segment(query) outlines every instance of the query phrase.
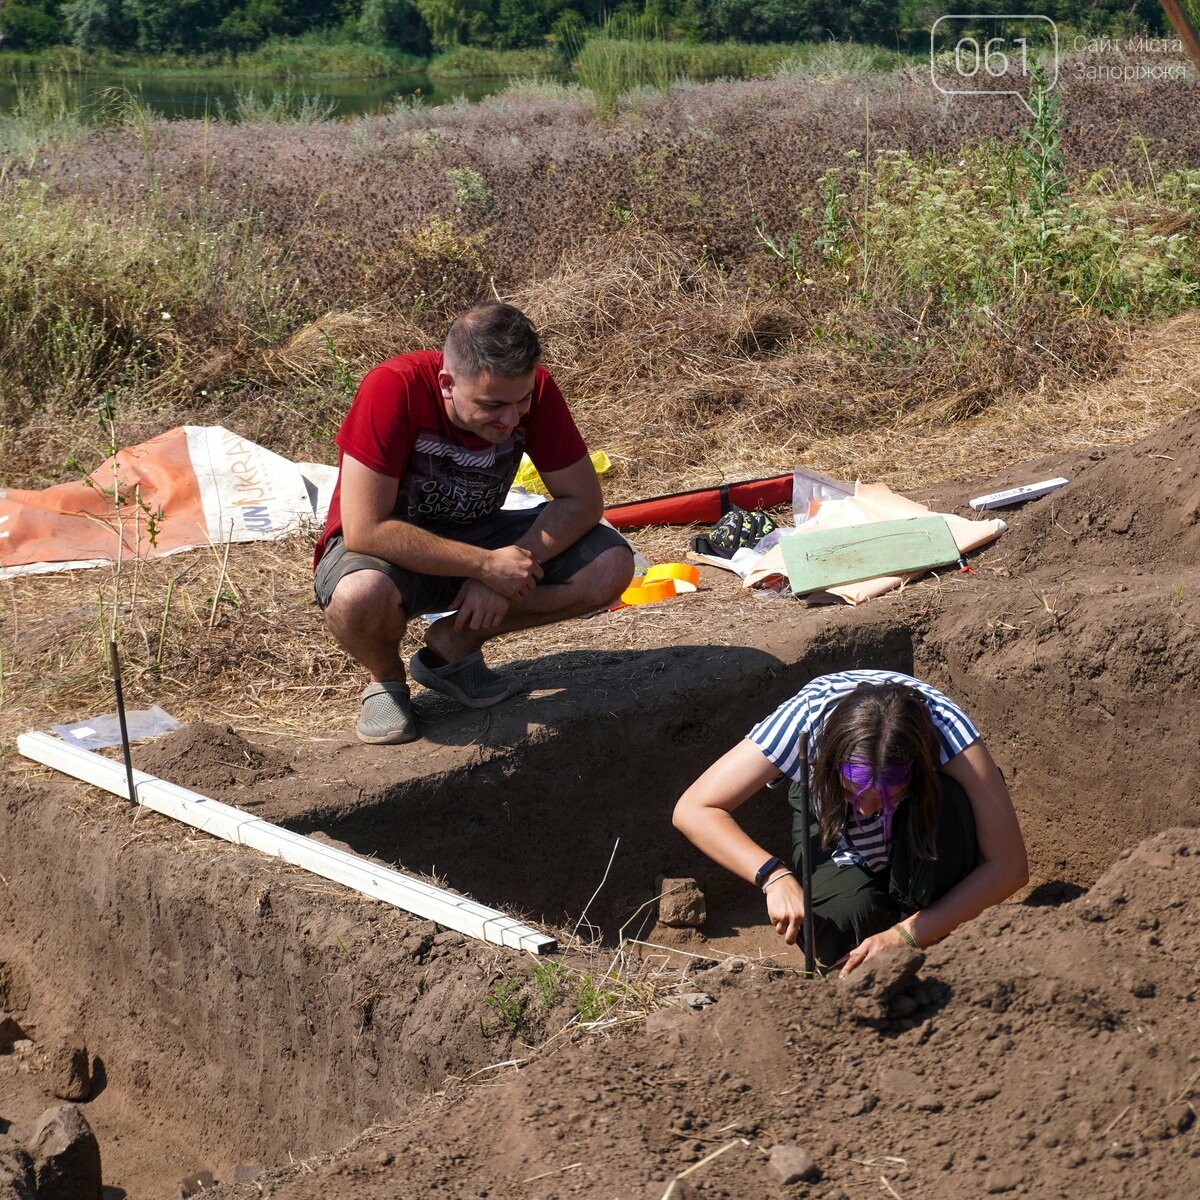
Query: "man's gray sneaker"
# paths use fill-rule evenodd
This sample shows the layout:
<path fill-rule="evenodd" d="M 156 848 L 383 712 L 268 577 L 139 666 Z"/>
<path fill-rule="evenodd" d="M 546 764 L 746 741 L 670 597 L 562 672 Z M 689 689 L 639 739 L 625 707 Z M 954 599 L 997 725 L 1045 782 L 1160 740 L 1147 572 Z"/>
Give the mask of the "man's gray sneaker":
<path fill-rule="evenodd" d="M 524 690 L 524 683 L 517 677 L 499 674 L 486 666 L 480 650 L 452 662 L 435 665 L 437 660 L 429 649 L 425 648 L 415 654 L 410 663 L 410 675 L 419 683 L 454 699 L 467 707 L 480 708 L 492 706 Z"/>
<path fill-rule="evenodd" d="M 411 707 L 409 686 L 403 681 L 386 681 L 370 684 L 361 695 L 361 710 L 356 729 L 359 740 L 371 744 L 401 744 L 415 740 L 420 737 Z"/>

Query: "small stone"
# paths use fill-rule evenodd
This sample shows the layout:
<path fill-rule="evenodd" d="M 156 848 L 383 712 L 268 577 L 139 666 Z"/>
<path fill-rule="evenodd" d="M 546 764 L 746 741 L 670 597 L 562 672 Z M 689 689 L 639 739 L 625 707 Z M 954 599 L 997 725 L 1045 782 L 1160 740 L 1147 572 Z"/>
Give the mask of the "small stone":
<path fill-rule="evenodd" d="M 236 1163 L 230 1169 L 228 1182 L 234 1184 L 251 1182 L 261 1175 L 263 1168 L 257 1165 Z"/>
<path fill-rule="evenodd" d="M 784 1186 L 801 1181 L 813 1182 L 820 1177 L 820 1171 L 811 1156 L 803 1149 L 797 1145 L 779 1144 L 771 1150 L 768 1159 L 768 1171 L 777 1182 Z"/>
<path fill-rule="evenodd" d="M 377 1156 L 376 1161 L 379 1166 L 384 1167 L 392 1165 L 394 1161 L 394 1155 L 387 1151 L 381 1151 Z"/>
<path fill-rule="evenodd" d="M 988 1194 L 999 1194 L 1014 1190 L 1022 1183 L 1023 1176 L 1018 1170 L 1002 1168 L 989 1172 L 986 1177 L 984 1190 Z"/>
<path fill-rule="evenodd" d="M 690 993 L 682 993 L 672 996 L 666 997 L 664 1002 L 669 1005 L 697 1010 L 710 1006 L 716 1002 L 711 995 L 701 992 L 692 992 Z"/>
<path fill-rule="evenodd" d="M 921 1078 L 911 1071 L 893 1068 L 881 1068 L 877 1074 L 877 1087 L 881 1097 L 904 1097 L 917 1093 L 923 1085 Z"/>
<path fill-rule="evenodd" d="M 998 1086 L 991 1083 L 981 1085 L 975 1089 L 968 1095 L 967 1100 L 971 1103 L 980 1103 L 985 1102 L 994 1098 L 998 1095 L 1000 1090 Z"/>
<path fill-rule="evenodd" d="M 748 964 L 748 960 L 741 956 L 732 956 L 723 962 L 722 969 L 728 974 L 739 974 L 743 972 Z"/>
<path fill-rule="evenodd" d="M 706 920 L 706 899 L 695 879 L 689 877 L 675 878 L 663 877 L 658 880 L 659 910 L 658 919 L 663 925 L 674 928 L 701 928 Z"/>
<path fill-rule="evenodd" d="M 90 1097 L 92 1090 L 89 1055 L 86 1046 L 68 1041 L 58 1043 L 49 1056 L 48 1066 L 50 1091 L 58 1098 L 71 1101 L 83 1101 Z"/>
<path fill-rule="evenodd" d="M 1083 1142 L 1089 1141 L 1093 1137 L 1094 1130 L 1090 1121 L 1085 1119 L 1078 1122 L 1074 1128 L 1073 1133 L 1074 1138 L 1078 1141 Z"/>
<path fill-rule="evenodd" d="M 873 1093 L 867 1092 L 848 1102 L 846 1109 L 846 1114 L 851 1117 L 868 1114 L 877 1106 L 879 1097 Z"/>
<path fill-rule="evenodd" d="M 877 953 L 846 977 L 838 977 L 838 992 L 843 1001 L 848 1003 L 851 1014 L 858 1020 L 871 1025 L 880 1026 L 890 1019 L 891 1000 L 910 984 L 926 960 L 923 951 L 904 946 Z"/>
<path fill-rule="evenodd" d="M 942 1101 L 933 1093 L 925 1093 L 918 1096 L 914 1102 L 914 1106 L 917 1110 L 931 1112 L 938 1112 L 942 1111 L 944 1106 Z"/>
<path fill-rule="evenodd" d="M 739 1077 L 728 1080 L 725 1085 L 728 1090 L 733 1092 L 740 1093 L 746 1092 L 751 1090 L 751 1086 L 749 1082 L 744 1079 Z"/>
<path fill-rule="evenodd" d="M 1162 1113 L 1164 1132 L 1162 1137 L 1167 1138 L 1187 1132 L 1193 1125 L 1197 1117 L 1191 1104 L 1184 1102 L 1178 1102 L 1167 1107 Z"/>
<path fill-rule="evenodd" d="M 84 1116 L 76 1106 L 69 1104 L 46 1110 L 39 1119 L 29 1146 L 32 1159 L 38 1200 L 100 1200 L 102 1187 L 101 1176 L 101 1158 L 98 1143 Z"/>

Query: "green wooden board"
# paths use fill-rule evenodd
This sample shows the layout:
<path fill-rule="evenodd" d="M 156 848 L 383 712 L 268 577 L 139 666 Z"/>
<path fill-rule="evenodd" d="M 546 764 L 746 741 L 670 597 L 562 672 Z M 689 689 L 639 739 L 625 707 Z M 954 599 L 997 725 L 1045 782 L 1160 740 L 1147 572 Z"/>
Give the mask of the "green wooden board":
<path fill-rule="evenodd" d="M 783 558 L 793 593 L 800 595 L 862 580 L 926 570 L 959 561 L 960 553 L 945 521 L 940 515 L 872 523 L 824 531 L 803 532 L 781 539 Z"/>

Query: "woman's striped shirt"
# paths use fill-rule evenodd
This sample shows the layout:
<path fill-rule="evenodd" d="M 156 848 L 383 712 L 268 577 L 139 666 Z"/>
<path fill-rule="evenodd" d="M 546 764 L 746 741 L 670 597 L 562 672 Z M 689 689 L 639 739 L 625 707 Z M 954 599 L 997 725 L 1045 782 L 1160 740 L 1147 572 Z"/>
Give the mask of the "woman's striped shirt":
<path fill-rule="evenodd" d="M 799 778 L 798 740 L 801 732 L 808 734 L 810 762 L 819 755 L 821 736 L 826 718 L 838 702 L 861 684 L 903 684 L 917 691 L 927 703 L 939 744 L 939 765 L 943 765 L 980 738 L 980 734 L 966 713 L 945 695 L 928 684 L 905 674 L 884 670 L 851 670 L 818 677 L 752 728 L 748 736 L 770 762 L 791 779 Z M 882 813 L 856 824 L 849 818 L 845 834 L 835 850 L 834 858 L 841 866 L 857 862 L 873 870 L 880 870 L 888 863 L 888 848 L 883 838 Z"/>

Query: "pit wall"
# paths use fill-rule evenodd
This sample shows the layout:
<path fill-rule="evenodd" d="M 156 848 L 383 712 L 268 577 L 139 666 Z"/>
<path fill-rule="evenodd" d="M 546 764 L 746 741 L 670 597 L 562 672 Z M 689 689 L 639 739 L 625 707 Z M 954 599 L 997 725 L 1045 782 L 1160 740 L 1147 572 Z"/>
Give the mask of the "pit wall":
<path fill-rule="evenodd" d="M 183 1124 L 210 1161 L 279 1161 L 337 1147 L 373 1121 L 396 1119 L 450 1074 L 462 1075 L 503 1057 L 478 1029 L 488 988 L 511 953 L 437 932 L 431 926 L 243 850 L 186 833 L 149 813 L 132 822 L 127 809 L 66 783 L 10 788 L 0 818 L 8 886 L 0 890 L 0 959 L 23 973 L 31 989 L 30 1020 L 78 1029 L 104 1064 L 108 1087 L 149 1117 Z M 487 751 L 470 767 L 390 789 L 335 818 L 327 813 L 313 823 L 357 850 L 437 875 L 483 901 L 571 927 L 599 884 L 618 837 L 621 845 L 587 918 L 611 939 L 631 912 L 652 895 L 657 874 L 694 873 L 719 896 L 730 880 L 685 844 L 668 822 L 677 793 L 765 713 L 815 675 L 852 664 L 916 672 L 949 691 L 972 711 L 1011 782 L 1032 855 L 1034 883 L 1066 880 L 1085 886 L 1123 849 L 1155 830 L 1195 820 L 1197 722 L 1187 681 L 1200 677 L 1196 648 L 1182 647 L 1147 618 L 1130 626 L 1142 643 L 1096 667 L 1104 648 L 1051 631 L 1030 674 L 1028 641 L 1006 641 L 966 623 L 906 627 L 856 616 L 810 640 L 788 663 L 766 652 L 693 647 L 665 650 L 653 689 L 606 715 L 585 714 L 517 748 Z M 765 845 L 787 847 L 787 810 L 783 801 L 748 805 L 747 826 Z"/>
<path fill-rule="evenodd" d="M 480 1029 L 497 966 L 519 955 L 436 931 L 436 927 L 246 850 L 209 839 L 63 779 L 9 787 L 0 818 L 0 843 L 9 848 L 0 898 L 0 959 L 29 982 L 28 1032 L 76 1029 L 99 1060 L 109 1100 L 145 1113 L 148 1127 L 178 1124 L 202 1163 L 277 1162 L 340 1147 L 372 1122 L 398 1119 L 450 1074 L 463 1076 L 505 1055 Z M 588 913 L 611 936 L 618 918 L 652 895 L 657 873 L 700 862 L 670 826 L 670 808 L 681 787 L 743 734 L 751 722 L 809 678 L 847 659 L 907 669 L 913 652 L 907 631 L 865 626 L 817 641 L 792 665 L 760 651 L 713 651 L 698 680 L 696 657 L 674 649 L 657 682 L 658 709 L 641 713 L 637 696 L 601 726 L 588 714 L 545 737 L 462 770 L 391 791 L 327 832 L 362 852 L 433 872 L 488 904 L 520 904 L 528 915 L 577 918 L 602 876 L 616 838 L 622 843 L 602 896 Z"/>

